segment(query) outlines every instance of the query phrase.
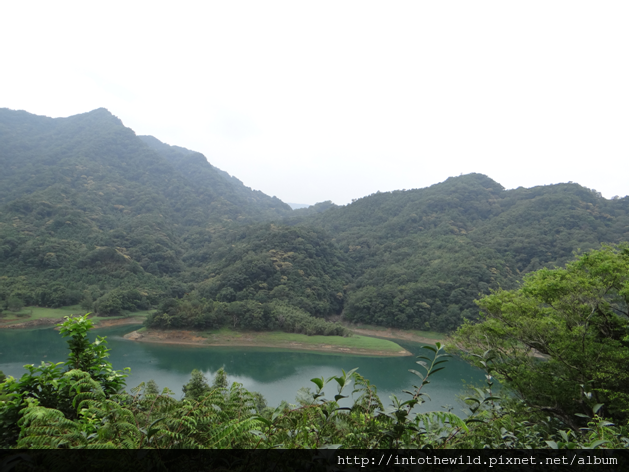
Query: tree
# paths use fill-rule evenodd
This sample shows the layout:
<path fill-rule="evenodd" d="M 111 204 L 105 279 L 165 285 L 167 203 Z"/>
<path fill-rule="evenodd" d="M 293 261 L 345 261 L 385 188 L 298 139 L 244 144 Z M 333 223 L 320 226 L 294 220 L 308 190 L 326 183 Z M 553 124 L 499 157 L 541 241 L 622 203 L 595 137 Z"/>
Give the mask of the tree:
<path fill-rule="evenodd" d="M 228 385 L 227 375 L 224 369 L 224 368 L 221 367 L 216 373 L 216 374 L 213 381 L 212 388 L 223 389 L 227 389 L 229 384 Z"/>
<path fill-rule="evenodd" d="M 189 399 L 194 401 L 199 399 L 211 390 L 207 380 L 203 373 L 196 369 L 194 369 L 191 374 L 191 379 L 182 389 L 184 393 L 184 398 Z"/>
<path fill-rule="evenodd" d="M 80 303 L 81 308 L 87 311 L 89 311 L 93 310 L 94 302 L 92 295 L 88 292 L 85 292 L 85 294 L 83 298 Z"/>
<path fill-rule="evenodd" d="M 554 415 L 572 428 L 579 428 L 579 416 L 592 417 L 596 412 L 623 422 L 629 417 L 629 375 L 626 366 L 629 361 L 629 245 L 624 244 L 617 246 L 605 246 L 600 250 L 586 253 L 562 269 L 542 269 L 525 277 L 522 288 L 511 291 L 498 290 L 478 302 L 485 320 L 478 324 L 467 323 L 459 329 L 454 337 L 455 342 L 473 360 L 490 350 L 496 357 L 493 369 L 507 385 L 530 405 L 541 411 Z"/>
<path fill-rule="evenodd" d="M 113 316 L 121 314 L 123 309 L 123 303 L 120 291 L 114 290 L 99 298 L 94 304 L 94 309 L 98 315 L 109 315 Z"/>
<path fill-rule="evenodd" d="M 160 392 L 157 383 L 152 379 L 147 382 L 144 392 L 145 395 L 159 395 Z"/>
<path fill-rule="evenodd" d="M 61 335 L 67 340 L 70 351 L 69 359 L 65 364 L 69 370 L 76 369 L 88 373 L 92 379 L 98 382 L 106 394 L 114 394 L 122 390 L 126 386 L 125 378 L 128 376 L 120 371 L 114 371 L 111 363 L 107 359 L 110 350 L 105 347 L 107 343 L 104 337 L 98 336 L 92 344 L 86 335 L 94 327 L 87 314 L 80 317 L 66 317 L 66 321 L 59 325 Z"/>
<path fill-rule="evenodd" d="M 18 312 L 19 311 L 23 308 L 24 304 L 23 300 L 22 300 L 18 297 L 14 295 L 8 298 L 7 303 L 7 308 L 10 310 L 14 312 Z"/>
<path fill-rule="evenodd" d="M 38 367 L 32 364 L 23 366 L 28 370 L 19 380 L 9 377 L 0 384 L 0 397 L 7 401 L 0 401 L 0 447 L 10 447 L 17 439 L 19 431 L 18 420 L 23 409 L 29 405 L 58 410 L 63 417 L 74 420 L 78 415 L 74 400 L 78 397 L 89 398 L 97 394 L 106 399 L 123 390 L 129 367 L 122 371 L 115 371 L 107 358 L 109 356 L 105 338 L 99 336 L 92 344 L 86 335 L 93 326 L 88 315 L 77 317 L 65 317 L 66 321 L 59 325 L 61 335 L 67 339 L 70 351 L 67 362 L 53 363 L 42 362 Z"/>

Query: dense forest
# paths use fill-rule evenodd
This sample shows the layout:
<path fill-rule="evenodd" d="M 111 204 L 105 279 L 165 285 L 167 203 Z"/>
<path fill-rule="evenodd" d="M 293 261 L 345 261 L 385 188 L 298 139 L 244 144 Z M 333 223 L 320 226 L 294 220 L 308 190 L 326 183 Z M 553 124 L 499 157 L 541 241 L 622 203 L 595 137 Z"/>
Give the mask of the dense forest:
<path fill-rule="evenodd" d="M 593 464 L 587 457 L 596 457 L 600 464 L 620 465 L 618 456 L 600 450 L 629 448 L 629 375 L 624 367 L 629 359 L 629 244 L 588 252 L 560 269 L 543 269 L 527 274 L 519 290 L 498 290 L 477 303 L 482 312 L 482 322 L 462 326 L 452 339 L 452 346 L 485 371 L 486 385 L 472 386 L 464 400 L 469 414 L 460 417 L 448 410 L 420 412 L 416 408 L 427 400 L 433 382 L 440 382 L 439 371 L 447 368 L 449 355 L 440 344 L 425 347 L 412 374 L 417 377 L 414 387 L 383 403 L 374 384 L 354 369 L 326 378 L 312 378 L 312 387 L 300 390 L 294 405 L 286 402 L 275 408 L 267 407 L 263 397 L 235 382 L 230 385 L 223 369 L 217 371 L 211 385 L 201 372 L 193 369 L 189 383 L 182 386 L 184 397 L 177 401 L 168 389 L 161 390 L 153 379 L 125 392 L 127 372 L 113 370 L 103 337 L 91 343 L 87 336 L 93 322 L 86 316 L 68 318 L 60 326 L 60 334 L 68 340 L 69 356 L 66 362 L 31 365 L 21 379 L 9 377 L 0 383 L 0 447 L 70 449 L 132 449 L 201 449 L 224 448 L 247 449 L 412 449 L 417 455 L 419 449 L 527 449 L 526 457 L 536 457 L 543 466 L 555 457 L 529 449 L 598 449 L 588 456 L 571 454 L 577 465 Z M 249 464 L 241 454 L 228 470 L 259 470 L 260 463 Z M 35 462 L 31 457 L 20 453 L 12 457 L 13 465 Z M 127 459 L 156 467 L 144 453 Z M 55 456 L 44 454 L 41 467 L 50 470 Z M 190 454 L 178 457 L 191 462 L 184 469 L 197 468 Z M 340 400 L 350 398 L 351 406 L 340 406 Z M 156 462 L 161 464 L 169 456 L 159 455 Z M 544 355 L 543 362 L 531 354 Z M 523 457 L 510 452 L 507 457 Z"/>
<path fill-rule="evenodd" d="M 629 198 L 607 200 L 596 192 L 573 183 L 508 190 L 484 175 L 471 174 L 453 178 L 424 189 L 375 194 L 358 200 L 349 205 L 302 217 L 290 217 L 291 224 L 316 226 L 328 231 L 347 258 L 354 275 L 348 288 L 344 314 L 346 320 L 403 328 L 453 330 L 465 319 L 476 319 L 479 312 L 473 301 L 493 289 L 515 287 L 525 274 L 543 267 L 560 267 L 573 257 L 575 252 L 599 248 L 602 243 L 616 243 L 629 240 Z"/>
<path fill-rule="evenodd" d="M 480 312 L 473 301 L 495 289 L 514 289 L 526 274 L 541 268 L 562 266 L 578 252 L 599 248 L 601 244 L 629 241 L 629 197 L 609 200 L 575 183 L 508 190 L 484 175 L 472 174 L 452 178 L 428 188 L 372 194 L 341 207 L 327 201 L 296 211 L 276 198 L 247 188 L 239 180 L 212 166 L 202 154 L 136 134 L 105 109 L 61 119 L 53 119 L 0 108 L 0 279 L 0 311 L 24 305 L 56 307 L 80 303 L 87 311 L 115 315 L 139 309 L 158 309 L 147 324 L 157 327 L 213 327 L 224 325 L 245 329 L 284 329 L 305 332 L 338 332 L 338 326 L 324 324 L 326 319 L 421 330 L 453 331 L 466 320 L 477 320 Z"/>

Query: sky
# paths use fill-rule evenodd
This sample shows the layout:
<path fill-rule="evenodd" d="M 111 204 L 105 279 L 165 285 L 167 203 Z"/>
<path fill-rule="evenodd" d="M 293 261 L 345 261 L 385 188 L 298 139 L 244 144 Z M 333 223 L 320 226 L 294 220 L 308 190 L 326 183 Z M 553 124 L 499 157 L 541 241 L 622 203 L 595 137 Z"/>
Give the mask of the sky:
<path fill-rule="evenodd" d="M 287 1 L 63 2 L 4 2 L 0 24 L 0 106 L 53 117 L 65 117 L 105 107 L 139 135 L 150 134 L 167 143 L 202 152 L 211 164 L 237 177 L 246 185 L 287 202 L 312 204 L 329 200 L 341 205 L 375 192 L 426 187 L 458 175 L 474 172 L 484 173 L 508 189 L 573 181 L 602 193 L 607 198 L 629 194 L 629 1 L 530 0 L 525 2 L 470 0 L 428 1 Z"/>

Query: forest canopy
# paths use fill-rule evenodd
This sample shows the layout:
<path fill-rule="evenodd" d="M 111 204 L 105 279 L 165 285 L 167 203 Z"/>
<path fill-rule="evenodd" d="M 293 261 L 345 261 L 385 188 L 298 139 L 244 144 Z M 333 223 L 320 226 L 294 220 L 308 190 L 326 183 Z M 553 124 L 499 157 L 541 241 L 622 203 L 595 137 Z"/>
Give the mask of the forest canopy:
<path fill-rule="evenodd" d="M 295 403 L 268 408 L 263 397 L 235 382 L 230 385 L 224 369 L 219 369 L 211 385 L 202 373 L 193 369 L 181 400 L 174 399 L 168 388 L 161 391 L 152 379 L 126 393 L 126 373 L 112 369 L 103 337 L 92 343 L 86 337 L 92 326 L 88 316 L 69 318 L 60 327 L 60 334 L 68 340 L 70 354 L 67 363 L 32 365 L 20 380 L 9 377 L 0 382 L 0 446 L 22 448 L 203 449 L 222 448 L 247 449 L 285 448 L 400 449 L 610 449 L 629 448 L 629 418 L 626 364 L 629 353 L 629 244 L 588 252 L 562 269 L 542 269 L 527 276 L 520 289 L 495 292 L 477 302 L 485 314 L 482 323 L 461 326 L 452 340 L 487 373 L 485 386 L 474 386 L 464 399 L 469 415 L 460 417 L 449 411 L 416 411 L 426 401 L 431 382 L 439 382 L 438 372 L 448 368 L 448 355 L 440 344 L 425 347 L 410 373 L 418 377 L 413 388 L 391 397 L 388 405 L 379 398 L 377 387 L 353 369 L 331 377 L 310 379 L 314 387 L 300 390 Z M 351 398 L 350 406 L 340 406 L 340 400 Z M 536 352 L 547 357 L 542 361 L 530 355 Z"/>

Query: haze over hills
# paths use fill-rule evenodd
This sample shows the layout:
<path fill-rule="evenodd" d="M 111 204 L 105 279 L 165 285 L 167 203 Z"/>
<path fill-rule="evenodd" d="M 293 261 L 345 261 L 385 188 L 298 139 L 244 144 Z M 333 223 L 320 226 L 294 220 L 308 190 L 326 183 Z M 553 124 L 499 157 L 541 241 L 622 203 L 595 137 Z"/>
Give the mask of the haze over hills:
<path fill-rule="evenodd" d="M 151 136 L 138 136 L 104 108 L 67 118 L 53 119 L 0 108 L 0 160 L 4 171 L 0 176 L 0 309 L 13 297 L 33 305 L 58 306 L 80 302 L 102 314 L 140 308 L 160 307 L 153 324 L 164 327 L 215 327 L 230 323 L 234 328 L 288 328 L 288 318 L 306 327 L 309 316 L 343 315 L 346 320 L 405 328 L 451 330 L 465 318 L 474 319 L 478 312 L 473 300 L 491 289 L 515 287 L 523 275 L 540 267 L 564 264 L 577 251 L 629 240 L 629 198 L 609 200 L 575 183 L 507 190 L 485 175 L 471 174 L 452 178 L 428 188 L 372 194 L 343 207 L 328 201 L 296 210 L 276 198 L 248 188 L 236 178 L 212 166 L 202 154 L 166 144 Z M 312 320 L 311 332 L 328 329 Z"/>

